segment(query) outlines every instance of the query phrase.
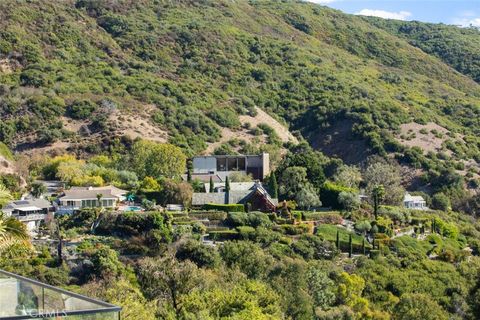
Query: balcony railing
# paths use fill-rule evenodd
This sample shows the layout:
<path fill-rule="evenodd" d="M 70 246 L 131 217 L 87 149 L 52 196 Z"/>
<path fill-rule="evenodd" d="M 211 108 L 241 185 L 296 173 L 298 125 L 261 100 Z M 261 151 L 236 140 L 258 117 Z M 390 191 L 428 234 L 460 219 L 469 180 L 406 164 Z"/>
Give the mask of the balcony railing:
<path fill-rule="evenodd" d="M 0 320 L 10 319 L 14 320 L 43 318 L 60 319 L 92 319 L 119 320 L 121 308 L 95 299 L 90 298 L 33 280 L 6 271 L 0 270 Z"/>

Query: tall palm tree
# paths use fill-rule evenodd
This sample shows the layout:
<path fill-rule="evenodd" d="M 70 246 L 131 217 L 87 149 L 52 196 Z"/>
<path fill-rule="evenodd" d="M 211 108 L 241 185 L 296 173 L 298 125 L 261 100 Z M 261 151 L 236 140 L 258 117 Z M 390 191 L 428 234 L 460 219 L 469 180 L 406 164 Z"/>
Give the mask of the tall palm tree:
<path fill-rule="evenodd" d="M 29 235 L 25 224 L 24 224 L 13 217 L 7 217 L 2 213 L 0 211 L 0 256 L 7 254 L 13 255 L 18 252 L 23 251 L 29 250 L 31 248 L 31 244 L 29 240 Z"/>
<path fill-rule="evenodd" d="M 0 208 L 1 208 L 10 201 L 13 200 L 13 197 L 10 192 L 6 187 L 1 184 L 0 185 Z"/>

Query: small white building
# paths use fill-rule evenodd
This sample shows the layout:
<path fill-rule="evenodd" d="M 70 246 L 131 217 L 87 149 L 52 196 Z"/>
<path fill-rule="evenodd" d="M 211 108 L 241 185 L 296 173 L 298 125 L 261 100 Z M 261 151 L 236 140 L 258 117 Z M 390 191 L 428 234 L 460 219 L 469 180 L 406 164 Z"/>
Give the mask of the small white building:
<path fill-rule="evenodd" d="M 404 197 L 403 204 L 404 202 L 404 207 L 409 209 L 424 210 L 428 210 L 428 207 L 426 206 L 426 202 L 422 196 L 413 196 L 408 193 L 406 193 Z"/>

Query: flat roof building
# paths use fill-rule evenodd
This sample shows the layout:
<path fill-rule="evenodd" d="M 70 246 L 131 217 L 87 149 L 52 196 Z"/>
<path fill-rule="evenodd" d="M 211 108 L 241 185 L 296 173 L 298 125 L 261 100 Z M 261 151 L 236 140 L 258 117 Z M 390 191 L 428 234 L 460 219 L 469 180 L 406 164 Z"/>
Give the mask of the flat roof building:
<path fill-rule="evenodd" d="M 222 155 L 200 156 L 193 157 L 193 165 L 192 180 L 197 176 L 217 176 L 221 181 L 225 181 L 225 178 L 233 173 L 241 173 L 252 176 L 253 179 L 263 181 L 270 173 L 270 162 L 268 153 L 263 153 L 259 155 Z"/>

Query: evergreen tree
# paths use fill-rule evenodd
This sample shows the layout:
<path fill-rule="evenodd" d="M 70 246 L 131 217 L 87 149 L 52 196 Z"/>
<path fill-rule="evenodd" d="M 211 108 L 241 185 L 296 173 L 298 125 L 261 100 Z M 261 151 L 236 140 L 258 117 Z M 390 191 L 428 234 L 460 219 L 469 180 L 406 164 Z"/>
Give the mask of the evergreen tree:
<path fill-rule="evenodd" d="M 366 253 L 365 242 L 365 238 L 363 238 L 362 241 L 362 250 L 364 256 Z"/>
<path fill-rule="evenodd" d="M 210 176 L 209 183 L 209 192 L 212 193 L 214 192 L 214 187 L 213 180 L 212 176 Z"/>
<path fill-rule="evenodd" d="M 187 172 L 187 182 L 191 182 L 192 180 L 191 171 L 190 167 Z"/>
<path fill-rule="evenodd" d="M 372 192 L 373 193 L 374 207 L 374 212 L 375 220 L 377 220 L 378 216 L 378 208 L 380 204 L 380 203 L 385 195 L 385 189 L 383 185 L 377 185 L 379 186 L 375 186 Z"/>
<path fill-rule="evenodd" d="M 269 189 L 273 198 L 278 198 L 278 186 L 276 177 L 275 172 L 272 172 L 269 179 Z"/>
<path fill-rule="evenodd" d="M 340 246 L 340 241 L 339 232 L 337 229 L 336 240 L 336 245 L 337 249 L 341 251 Z"/>
<path fill-rule="evenodd" d="M 352 235 L 350 233 L 349 238 L 349 258 L 351 258 L 353 253 Z"/>
<path fill-rule="evenodd" d="M 229 178 L 227 175 L 225 182 L 225 191 L 228 192 L 230 191 L 230 187 Z"/>

